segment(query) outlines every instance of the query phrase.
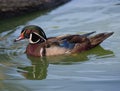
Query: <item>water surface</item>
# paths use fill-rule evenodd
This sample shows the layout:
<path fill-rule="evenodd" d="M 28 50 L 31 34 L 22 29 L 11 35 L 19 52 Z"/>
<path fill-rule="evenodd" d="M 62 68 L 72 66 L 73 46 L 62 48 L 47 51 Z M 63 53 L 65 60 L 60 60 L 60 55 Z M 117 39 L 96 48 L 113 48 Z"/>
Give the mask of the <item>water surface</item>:
<path fill-rule="evenodd" d="M 54 91 L 52 90 L 59 91 L 72 91 L 76 90 L 83 91 L 119 91 L 120 89 L 120 50 L 119 46 L 120 44 L 119 40 L 120 30 L 120 0 L 86 0 L 88 1 L 82 0 L 74 0 L 66 4 L 53 10 L 42 14 L 38 12 L 34 13 L 21 17 L 14 18 L 9 20 L 5 20 L 0 22 L 0 61 L 0 91 Z M 103 32 L 109 32 L 113 31 L 115 33 L 111 37 L 106 40 L 99 46 L 93 49 L 86 52 L 80 53 L 82 54 L 66 55 L 40 58 L 38 57 L 33 57 L 27 56 L 24 52 L 28 42 L 25 40 L 20 42 L 14 43 L 13 40 L 18 36 L 21 31 L 23 27 L 30 24 L 35 25 L 42 27 L 45 31 L 48 37 L 66 34 L 80 34 L 95 31 L 98 33 Z"/>

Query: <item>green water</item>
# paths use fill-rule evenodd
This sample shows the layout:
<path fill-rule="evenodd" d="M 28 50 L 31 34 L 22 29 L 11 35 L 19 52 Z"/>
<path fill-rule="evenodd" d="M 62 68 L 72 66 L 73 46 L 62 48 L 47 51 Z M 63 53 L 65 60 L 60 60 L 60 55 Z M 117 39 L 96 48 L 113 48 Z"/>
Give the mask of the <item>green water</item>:
<path fill-rule="evenodd" d="M 0 23 L 0 91 L 54 91 L 52 90 L 59 91 L 75 91 L 73 90 L 80 91 L 119 91 L 120 89 L 120 50 L 119 46 L 120 44 L 119 40 L 120 40 L 120 10 L 119 0 L 86 0 L 88 1 L 82 0 L 74 0 L 66 4 L 51 11 L 44 12 L 42 13 L 38 11 L 31 14 L 27 14 L 23 16 L 10 19 L 1 20 Z M 98 33 L 101 32 L 109 32 L 113 31 L 115 33 L 111 37 L 106 40 L 99 46 L 95 48 L 85 52 L 78 54 L 70 55 L 66 55 L 47 57 L 41 58 L 37 57 L 33 57 L 27 56 L 24 52 L 27 45 L 28 44 L 27 40 L 21 41 L 14 44 L 13 40 L 18 37 L 23 27 L 30 24 L 33 25 L 37 25 L 42 27 L 46 33 L 47 37 L 68 34 L 80 34 L 95 31 Z"/>

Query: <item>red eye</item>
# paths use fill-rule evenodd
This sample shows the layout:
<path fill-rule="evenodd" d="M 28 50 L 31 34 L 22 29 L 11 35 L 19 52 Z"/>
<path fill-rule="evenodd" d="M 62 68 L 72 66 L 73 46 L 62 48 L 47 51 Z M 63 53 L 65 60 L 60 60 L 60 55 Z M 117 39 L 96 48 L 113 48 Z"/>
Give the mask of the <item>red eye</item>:
<path fill-rule="evenodd" d="M 29 38 L 30 36 L 31 30 L 26 29 L 24 34 L 25 38 Z"/>
<path fill-rule="evenodd" d="M 26 34 L 30 34 L 31 30 L 26 30 Z"/>

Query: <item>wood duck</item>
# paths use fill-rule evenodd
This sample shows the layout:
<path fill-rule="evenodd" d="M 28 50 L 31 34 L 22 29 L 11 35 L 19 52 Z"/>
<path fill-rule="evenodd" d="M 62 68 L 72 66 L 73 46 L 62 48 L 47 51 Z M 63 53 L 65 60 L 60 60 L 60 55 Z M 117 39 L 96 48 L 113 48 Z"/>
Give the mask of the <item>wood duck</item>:
<path fill-rule="evenodd" d="M 88 50 L 95 47 L 105 40 L 107 38 L 113 34 L 113 32 L 107 33 L 100 33 L 90 37 L 91 33 L 92 34 L 96 32 L 92 32 L 80 35 L 77 34 L 73 35 L 65 35 L 54 37 L 47 38 L 45 32 L 38 26 L 34 25 L 31 25 L 24 27 L 21 32 L 20 36 L 16 39 L 15 38 L 15 42 L 20 40 L 27 39 L 29 40 L 29 43 L 27 47 L 25 52 L 27 55 L 36 56 L 41 56 L 39 57 L 47 56 L 62 55 L 67 54 L 80 53 L 84 51 Z"/>

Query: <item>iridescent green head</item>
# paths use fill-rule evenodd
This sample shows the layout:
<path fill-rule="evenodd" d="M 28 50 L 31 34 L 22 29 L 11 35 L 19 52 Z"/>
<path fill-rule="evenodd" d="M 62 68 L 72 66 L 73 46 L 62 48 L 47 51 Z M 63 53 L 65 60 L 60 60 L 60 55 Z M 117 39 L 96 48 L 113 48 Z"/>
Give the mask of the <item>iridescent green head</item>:
<path fill-rule="evenodd" d="M 24 39 L 29 39 L 29 42 L 33 44 L 38 43 L 39 43 L 43 42 L 47 40 L 47 38 L 44 31 L 43 30 L 43 29 L 38 26 L 34 25 L 31 25 L 24 27 L 21 32 L 20 36 L 16 39 L 14 40 L 17 41 Z"/>

